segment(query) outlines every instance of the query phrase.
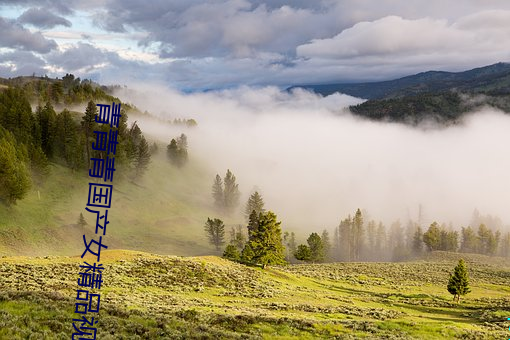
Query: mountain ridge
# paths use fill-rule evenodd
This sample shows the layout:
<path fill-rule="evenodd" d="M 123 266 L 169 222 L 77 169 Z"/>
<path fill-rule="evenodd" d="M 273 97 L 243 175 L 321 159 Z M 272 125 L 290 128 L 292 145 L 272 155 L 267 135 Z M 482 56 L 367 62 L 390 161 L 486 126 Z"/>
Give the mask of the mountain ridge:
<path fill-rule="evenodd" d="M 433 71 L 427 71 L 395 79 L 375 82 L 353 83 L 342 83 L 297 85 L 287 88 L 288 91 L 297 88 L 302 88 L 307 89 L 325 96 L 338 92 L 365 99 L 380 99 L 395 98 L 429 92 L 433 93 L 442 91 L 455 90 L 464 92 L 481 93 L 494 92 L 499 94 L 504 93 L 510 93 L 510 63 L 506 62 L 498 62 L 498 63 L 490 65 L 459 72 Z"/>

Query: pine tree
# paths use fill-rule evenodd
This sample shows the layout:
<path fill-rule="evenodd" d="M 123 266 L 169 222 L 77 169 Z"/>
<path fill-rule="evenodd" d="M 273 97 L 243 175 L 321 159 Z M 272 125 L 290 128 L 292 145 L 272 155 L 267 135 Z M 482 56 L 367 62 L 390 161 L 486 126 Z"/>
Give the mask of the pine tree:
<path fill-rule="evenodd" d="M 247 244 L 253 251 L 254 255 L 252 261 L 253 263 L 262 265 L 263 268 L 268 265 L 275 264 L 285 264 L 284 253 L 284 247 L 282 243 L 281 227 L 280 226 L 281 222 L 277 222 L 277 216 L 270 211 L 264 213 L 260 213 L 258 219 L 258 228 L 252 233 L 252 237 Z"/>
<path fill-rule="evenodd" d="M 372 220 L 368 222 L 367 227 L 367 242 L 368 240 L 367 249 L 367 255 L 369 259 L 373 259 L 377 257 L 375 256 L 376 240 L 376 230 L 377 226 L 375 221 L 373 220 Z"/>
<path fill-rule="evenodd" d="M 237 227 L 232 227 L 230 233 L 230 244 L 234 245 L 239 251 L 242 251 L 246 242 L 246 237 L 242 229 L 243 229 L 242 225 L 238 225 Z"/>
<path fill-rule="evenodd" d="M 251 264 L 253 261 L 255 255 L 250 243 L 246 243 L 242 251 L 241 256 L 241 262 L 245 264 Z"/>
<path fill-rule="evenodd" d="M 379 222 L 377 229 L 376 246 L 376 253 L 378 254 L 379 258 L 384 257 L 387 249 L 387 240 L 386 229 L 383 223 Z"/>
<path fill-rule="evenodd" d="M 236 184 L 236 178 L 234 174 L 228 169 L 224 179 L 224 205 L 226 213 L 232 213 L 234 209 L 238 206 L 239 202 L 240 194 L 238 187 L 238 184 Z"/>
<path fill-rule="evenodd" d="M 288 262 L 290 262 L 296 251 L 297 243 L 296 245 L 295 233 L 293 232 L 289 233 L 288 231 L 285 231 L 283 239 L 285 247 L 285 257 Z"/>
<path fill-rule="evenodd" d="M 316 233 L 311 233 L 307 240 L 308 246 L 310 249 L 311 256 L 310 259 L 313 262 L 321 262 L 323 261 L 325 256 L 324 251 L 324 245 L 320 236 Z"/>
<path fill-rule="evenodd" d="M 309 246 L 302 244 L 301 244 L 296 248 L 298 249 L 294 252 L 294 256 L 297 260 L 309 262 L 312 258 L 312 253 Z"/>
<path fill-rule="evenodd" d="M 457 299 L 457 302 L 460 302 L 460 296 L 465 295 L 470 292 L 469 285 L 469 281 L 468 276 L 467 267 L 463 259 L 460 259 L 457 266 L 455 267 L 453 275 L 451 273 L 450 275 L 447 287 L 448 292 L 454 296 L 453 299 Z"/>
<path fill-rule="evenodd" d="M 330 239 L 328 231 L 324 229 L 322 233 L 320 238 L 321 238 L 323 246 L 323 250 L 324 256 L 323 261 L 325 261 L 327 262 L 331 260 L 332 256 L 332 248 Z"/>
<path fill-rule="evenodd" d="M 88 225 L 87 224 L 87 223 L 82 213 L 80 213 L 78 221 L 78 225 L 83 227 L 84 226 Z"/>
<path fill-rule="evenodd" d="M 81 124 L 85 137 L 87 157 L 87 164 L 90 166 L 91 151 L 90 149 L 92 141 L 91 138 L 96 125 L 95 118 L 97 113 L 97 109 L 96 105 L 93 101 L 89 101 L 84 115 L 82 119 Z"/>
<path fill-rule="evenodd" d="M 43 108 L 38 107 L 36 113 L 36 117 L 40 128 L 41 138 L 41 147 L 45 154 L 48 158 L 52 158 L 55 144 L 56 126 L 56 114 L 51 104 L 48 101 Z"/>
<path fill-rule="evenodd" d="M 261 195 L 256 190 L 249 198 L 246 204 L 245 211 L 245 216 L 248 220 L 250 216 L 253 211 L 255 211 L 257 215 L 258 214 L 265 211 L 264 206 L 264 202 Z"/>
<path fill-rule="evenodd" d="M 148 144 L 143 135 L 142 134 L 135 159 L 135 178 L 141 178 L 146 171 L 150 163 L 151 157 Z"/>
<path fill-rule="evenodd" d="M 224 244 L 225 230 L 224 222 L 216 218 L 212 219 L 208 218 L 206 223 L 204 229 L 209 240 L 209 243 L 215 246 L 216 250 L 219 251 L 221 246 Z"/>
<path fill-rule="evenodd" d="M 257 231 L 259 227 L 259 218 L 260 214 L 258 214 L 254 211 L 252 211 L 252 213 L 250 215 L 247 228 L 248 230 L 248 239 L 249 241 L 253 240 L 254 236 L 255 236 Z"/>
<path fill-rule="evenodd" d="M 440 248 L 441 240 L 441 231 L 437 222 L 433 222 L 430 226 L 428 230 L 423 235 L 423 241 L 428 248 L 428 249 L 432 251 L 437 250 Z"/>
<path fill-rule="evenodd" d="M 339 229 L 340 247 L 341 252 L 339 258 L 342 261 L 353 261 L 352 252 L 352 219 L 350 215 L 348 217 L 340 222 L 338 229 Z"/>
<path fill-rule="evenodd" d="M 357 261 L 360 259 L 361 250 L 363 246 L 363 236 L 364 232 L 363 227 L 363 217 L 360 209 L 357 209 L 354 217 L 352 223 L 352 241 L 353 259 Z"/>
<path fill-rule="evenodd" d="M 17 200 L 22 199 L 27 193 L 31 185 L 31 181 L 30 174 L 27 168 L 26 161 L 26 148 L 22 145 L 17 145 L 14 137 L 10 132 L 6 131 L 0 127 L 0 201 L 2 201 L 8 205 L 15 204 Z"/>
<path fill-rule="evenodd" d="M 463 227 L 461 230 L 462 240 L 460 251 L 466 253 L 476 253 L 479 248 L 479 241 L 474 230 L 469 226 L 466 228 Z"/>
<path fill-rule="evenodd" d="M 421 254 L 423 247 L 423 234 L 422 230 L 420 226 L 418 226 L 413 236 L 413 242 L 412 244 L 413 252 L 417 255 Z"/>
<path fill-rule="evenodd" d="M 222 211 L 224 207 L 224 194 L 223 183 L 221 177 L 217 174 L 215 178 L 215 180 L 212 187 L 212 194 L 214 201 L 214 206 L 220 211 Z"/>
<path fill-rule="evenodd" d="M 223 257 L 229 260 L 237 262 L 239 261 L 241 256 L 237 247 L 233 244 L 228 244 L 225 249 L 223 255 Z"/>

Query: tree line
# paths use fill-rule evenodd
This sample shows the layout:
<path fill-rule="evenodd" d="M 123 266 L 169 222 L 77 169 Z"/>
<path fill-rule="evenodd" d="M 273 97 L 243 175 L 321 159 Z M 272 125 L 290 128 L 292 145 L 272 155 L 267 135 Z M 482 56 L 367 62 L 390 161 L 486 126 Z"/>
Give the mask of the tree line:
<path fill-rule="evenodd" d="M 360 261 L 399 261 L 418 257 L 427 251 L 434 251 L 438 250 L 456 252 L 485 254 L 483 255 L 510 257 L 510 232 L 503 234 L 497 229 L 491 229 L 482 222 L 476 229 L 471 227 L 462 227 L 460 232 L 447 225 L 434 222 L 425 230 L 416 222 L 410 220 L 405 228 L 396 220 L 388 229 L 383 223 L 372 220 L 365 222 L 361 210 L 357 209 L 353 217 L 349 216 L 341 221 L 331 237 L 327 230 L 323 230 L 321 236 L 316 232 L 310 233 L 306 243 L 290 249 L 297 260 L 311 262 Z"/>
<path fill-rule="evenodd" d="M 107 153 L 90 147 L 97 141 L 97 133 L 105 132 L 111 127 L 94 122 L 97 111 L 96 103 L 90 99 L 84 113 L 76 112 L 64 109 L 57 114 L 50 100 L 39 104 L 33 113 L 26 88 L 10 87 L 0 92 L 0 163 L 2 176 L 0 176 L 0 201 L 6 204 L 13 204 L 25 196 L 33 181 L 42 181 L 49 170 L 49 163 L 54 162 L 75 170 L 87 169 L 91 158 L 105 159 Z M 148 144 L 136 122 L 128 126 L 126 109 L 123 105 L 118 128 L 111 129 L 117 133 L 117 145 L 115 157 L 115 176 L 126 177 L 135 180 L 140 178 L 146 170 L 150 161 L 150 152 Z M 65 84 L 64 80 L 54 84 Z M 65 102 L 75 100 L 66 98 Z"/>

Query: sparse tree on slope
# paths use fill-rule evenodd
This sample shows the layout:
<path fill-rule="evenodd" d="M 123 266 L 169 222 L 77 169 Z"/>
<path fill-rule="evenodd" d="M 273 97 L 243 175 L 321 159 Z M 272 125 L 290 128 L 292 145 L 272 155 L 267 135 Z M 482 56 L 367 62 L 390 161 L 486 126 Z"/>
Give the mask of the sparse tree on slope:
<path fill-rule="evenodd" d="M 215 246 L 216 250 L 219 251 L 221 247 L 224 243 L 225 232 L 225 228 L 224 224 L 221 220 L 216 218 L 212 219 L 208 218 L 206 223 L 204 229 L 209 240 L 209 243 Z"/>
<path fill-rule="evenodd" d="M 451 274 L 448 282 L 447 289 L 453 296 L 454 301 L 460 302 L 460 296 L 465 295 L 470 292 L 469 285 L 469 281 L 468 276 L 467 267 L 463 259 L 460 259 L 457 266 L 455 267 L 453 275 Z"/>

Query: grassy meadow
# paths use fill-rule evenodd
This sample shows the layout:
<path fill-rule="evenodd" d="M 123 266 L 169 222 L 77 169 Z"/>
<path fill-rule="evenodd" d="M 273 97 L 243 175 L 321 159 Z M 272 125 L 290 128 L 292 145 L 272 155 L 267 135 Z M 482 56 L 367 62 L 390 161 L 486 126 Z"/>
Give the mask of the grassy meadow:
<path fill-rule="evenodd" d="M 502 339 L 510 337 L 506 318 L 510 316 L 510 263 L 505 259 L 463 254 L 469 269 L 472 291 L 457 304 L 446 290 L 447 278 L 461 255 L 448 253 L 434 253 L 425 261 L 401 263 L 348 263 L 291 265 L 264 269 L 249 267 L 213 256 L 197 257 L 163 256 L 140 252 L 115 250 L 103 252 L 101 259 L 105 266 L 99 316 L 98 339 L 317 339 L 383 338 L 388 339 Z M 71 319 L 75 316 L 74 307 L 80 258 L 57 256 L 35 257 L 0 257 L 0 339 L 68 339 L 72 332 Z"/>

